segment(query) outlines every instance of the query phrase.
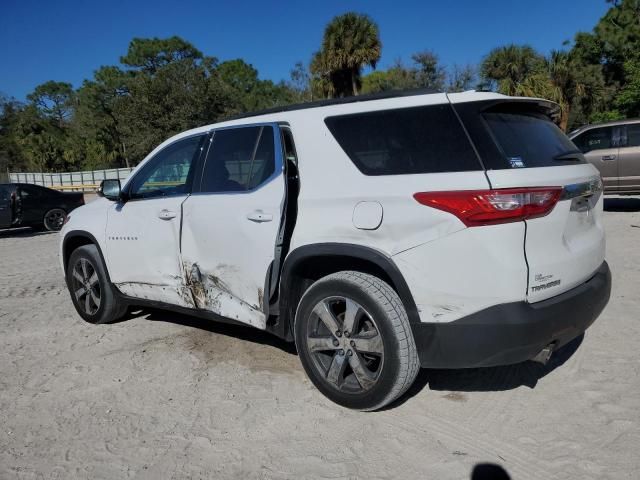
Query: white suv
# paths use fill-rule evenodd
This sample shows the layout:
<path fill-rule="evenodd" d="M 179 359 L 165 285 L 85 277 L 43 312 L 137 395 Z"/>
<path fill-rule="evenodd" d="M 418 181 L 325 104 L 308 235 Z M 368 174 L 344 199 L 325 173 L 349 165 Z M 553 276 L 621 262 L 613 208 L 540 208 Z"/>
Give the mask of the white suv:
<path fill-rule="evenodd" d="M 404 394 L 421 367 L 456 368 L 502 365 L 533 359 L 546 362 L 551 352 L 585 331 L 609 301 L 611 276 L 604 258 L 605 238 L 602 223 L 602 184 L 598 172 L 550 119 L 559 109 L 549 101 L 475 92 L 455 94 L 407 92 L 383 96 L 351 98 L 284 108 L 186 131 L 162 143 L 138 166 L 121 189 L 119 181 L 104 181 L 100 199 L 74 211 L 61 233 L 61 260 L 73 303 L 81 317 L 94 324 L 115 321 L 132 305 L 161 307 L 206 318 L 244 323 L 294 342 L 308 377 L 324 395 L 343 406 L 363 410 L 378 409 Z"/>

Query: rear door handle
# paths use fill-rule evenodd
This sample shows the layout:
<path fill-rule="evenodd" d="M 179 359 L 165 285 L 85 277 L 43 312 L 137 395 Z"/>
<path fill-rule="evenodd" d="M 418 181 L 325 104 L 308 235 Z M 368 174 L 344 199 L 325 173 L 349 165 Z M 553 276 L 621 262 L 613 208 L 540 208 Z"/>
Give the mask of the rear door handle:
<path fill-rule="evenodd" d="M 614 160 L 618 157 L 615 155 L 606 155 L 602 156 L 602 158 L 603 161 L 609 161 Z"/>
<path fill-rule="evenodd" d="M 257 210 L 257 211 L 252 212 L 247 215 L 247 219 L 256 223 L 269 222 L 273 220 L 273 218 L 272 214 L 262 212 L 262 211 Z"/>
<path fill-rule="evenodd" d="M 172 211 L 166 209 L 162 209 L 158 214 L 159 219 L 168 220 L 172 219 L 176 217 L 176 213 Z"/>

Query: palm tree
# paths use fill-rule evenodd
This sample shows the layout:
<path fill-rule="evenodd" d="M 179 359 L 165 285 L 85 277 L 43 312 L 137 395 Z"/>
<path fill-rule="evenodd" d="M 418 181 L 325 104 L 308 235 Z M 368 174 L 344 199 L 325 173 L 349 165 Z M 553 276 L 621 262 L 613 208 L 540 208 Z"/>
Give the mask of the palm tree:
<path fill-rule="evenodd" d="M 552 51 L 548 58 L 541 56 L 530 47 L 510 45 L 505 47 L 492 50 L 482 63 L 481 72 L 484 79 L 497 83 L 498 91 L 508 95 L 538 97 L 554 101 L 559 104 L 561 109 L 559 124 L 562 129 L 566 131 L 568 125 L 571 106 L 575 100 L 580 100 L 585 94 L 586 88 L 584 83 L 578 80 L 576 61 L 568 51 Z"/>
<path fill-rule="evenodd" d="M 361 72 L 363 67 L 369 65 L 374 69 L 380 58 L 382 45 L 380 39 L 378 26 L 368 15 L 350 12 L 334 18 L 327 26 L 324 33 L 321 51 L 315 54 L 311 65 L 312 71 L 317 77 L 330 80 L 332 85 L 329 96 L 337 96 L 358 95 L 361 82 Z"/>
<path fill-rule="evenodd" d="M 481 65 L 481 75 L 483 79 L 497 84 L 497 88 L 499 92 L 507 95 L 516 95 L 520 85 L 529 77 L 544 70 L 544 58 L 540 55 L 530 46 L 520 46 L 512 44 L 504 47 L 500 47 L 492 50 L 483 61 Z"/>

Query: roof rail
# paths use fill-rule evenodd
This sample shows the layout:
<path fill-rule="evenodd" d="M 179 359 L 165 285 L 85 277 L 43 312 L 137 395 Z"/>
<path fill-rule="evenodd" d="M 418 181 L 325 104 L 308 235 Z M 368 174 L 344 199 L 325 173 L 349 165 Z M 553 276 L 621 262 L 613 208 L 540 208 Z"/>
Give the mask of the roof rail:
<path fill-rule="evenodd" d="M 417 89 L 396 90 L 392 90 L 369 94 L 322 100 L 270 108 L 259 111 L 251 112 L 225 117 L 223 121 L 233 120 L 274 113 L 284 112 L 315 108 L 336 105 L 400 97 L 413 96 L 441 93 L 441 91 L 429 88 L 415 88 Z"/>

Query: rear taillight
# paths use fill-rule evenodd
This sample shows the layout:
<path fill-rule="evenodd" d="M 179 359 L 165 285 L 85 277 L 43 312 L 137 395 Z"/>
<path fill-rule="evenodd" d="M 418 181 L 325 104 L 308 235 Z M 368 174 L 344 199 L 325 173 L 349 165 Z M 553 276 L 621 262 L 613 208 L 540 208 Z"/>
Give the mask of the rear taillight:
<path fill-rule="evenodd" d="M 456 216 L 468 227 L 499 224 L 524 220 L 544 216 L 551 212 L 559 199 L 562 191 L 562 187 L 534 187 L 532 188 L 520 188 L 434 192 L 423 192 L 414 194 L 414 198 L 421 204 L 448 212 Z"/>

